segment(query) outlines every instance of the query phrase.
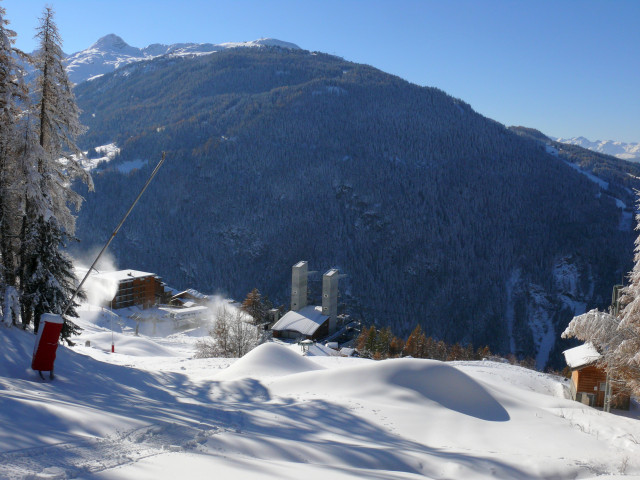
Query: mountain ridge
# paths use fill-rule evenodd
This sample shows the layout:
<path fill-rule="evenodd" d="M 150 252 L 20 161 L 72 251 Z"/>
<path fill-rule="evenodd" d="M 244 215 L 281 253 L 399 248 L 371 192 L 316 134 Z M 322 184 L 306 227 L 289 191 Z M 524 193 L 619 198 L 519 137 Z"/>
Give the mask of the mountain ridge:
<path fill-rule="evenodd" d="M 600 140 L 592 141 L 582 136 L 570 138 L 554 138 L 554 140 L 560 143 L 569 144 L 579 146 L 596 152 L 614 156 L 620 159 L 635 162 L 640 162 L 640 142 L 625 142 L 610 140 Z"/>
<path fill-rule="evenodd" d="M 176 56 L 188 56 L 208 54 L 231 48 L 255 48 L 272 47 L 292 49 L 301 49 L 296 44 L 271 38 L 261 38 L 257 40 L 242 42 L 227 42 L 219 44 L 203 43 L 178 43 L 169 45 L 157 43 L 141 48 L 133 47 L 116 34 L 108 34 L 99 39 L 86 49 L 66 56 L 67 65 L 66 69 L 70 79 L 74 84 L 93 79 L 129 64 L 141 61 L 146 61 L 165 55 Z"/>

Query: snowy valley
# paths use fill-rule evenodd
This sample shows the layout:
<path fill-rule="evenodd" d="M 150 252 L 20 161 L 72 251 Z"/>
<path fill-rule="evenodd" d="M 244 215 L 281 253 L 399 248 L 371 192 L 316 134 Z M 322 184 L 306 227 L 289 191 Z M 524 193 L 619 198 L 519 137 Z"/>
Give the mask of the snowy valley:
<path fill-rule="evenodd" d="M 417 2 L 382 13 L 357 3 L 353 22 L 343 7 L 298 4 L 293 8 L 246 6 L 237 12 L 247 29 L 222 30 L 236 18 L 226 6 L 202 2 L 196 7 L 184 4 L 167 15 L 161 6 L 139 16 L 129 3 L 126 18 L 136 22 L 137 39 L 152 38 L 147 25 L 158 26 L 166 43 L 186 38 L 253 38 L 254 20 L 269 34 L 334 51 L 303 34 L 312 24 L 330 24 L 339 52 L 363 60 L 381 48 L 367 36 L 374 31 L 394 59 L 406 59 L 429 77 L 397 76 L 367 64 L 267 37 L 245 42 L 154 44 L 138 49 L 112 33 L 73 55 L 65 54 L 54 8 L 46 5 L 36 27 L 36 50 L 21 49 L 0 5 L 0 328 L 0 480 L 203 480 L 207 479 L 310 480 L 640 479 L 640 248 L 633 219 L 640 225 L 640 147 L 636 144 L 552 138 L 533 128 L 505 125 L 479 112 L 489 111 L 448 94 L 437 85 L 463 92 L 437 76 L 462 59 L 448 50 L 453 30 L 468 49 L 480 45 L 485 25 L 493 42 L 477 49 L 456 77 L 484 94 L 495 89 L 507 103 L 509 82 L 525 87 L 517 98 L 555 97 L 544 81 L 526 87 L 530 75 L 510 64 L 492 64 L 490 84 L 481 83 L 488 51 L 493 60 L 509 58 L 522 26 L 500 37 L 500 25 L 518 26 L 521 10 L 510 19 L 502 6 L 476 18 L 471 4 L 451 15 L 461 27 L 429 28 L 433 40 L 395 42 L 411 31 L 407 18 L 431 19 Z M 560 85 L 563 77 L 520 46 L 516 56 Z M 530 43 L 577 53 L 547 31 Z M 298 24 L 300 31 L 265 28 L 272 13 L 280 24 Z M 125 25 L 104 13 L 99 20 L 107 32 Z M 170 16 L 174 27 L 186 21 L 193 31 L 170 31 L 160 25 Z M 182 15 L 190 11 L 207 22 L 203 32 Z M 559 16 L 568 39 L 576 15 Z M 542 118 L 553 117 L 565 109 L 557 100 Z M 97 33 L 96 19 L 84 14 L 83 26 Z M 587 78 L 574 67 L 568 81 Z M 517 106 L 516 118 L 531 107 Z"/>

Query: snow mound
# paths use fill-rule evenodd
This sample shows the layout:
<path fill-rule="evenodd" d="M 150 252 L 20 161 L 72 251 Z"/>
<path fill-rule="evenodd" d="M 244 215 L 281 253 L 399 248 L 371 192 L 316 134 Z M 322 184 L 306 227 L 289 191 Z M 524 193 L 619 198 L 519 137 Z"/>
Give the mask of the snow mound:
<path fill-rule="evenodd" d="M 324 368 L 301 356 L 288 348 L 274 343 L 266 343 L 257 347 L 223 371 L 218 374 L 215 378 L 219 380 L 232 380 L 245 377 L 266 377 L 283 376 L 298 373 L 319 370 Z"/>
<path fill-rule="evenodd" d="M 178 356 L 174 350 L 165 347 L 146 337 L 140 336 L 138 337 L 125 335 L 118 333 L 114 333 L 115 352 L 119 354 L 123 354 L 136 357 L 169 357 Z M 90 347 L 107 351 L 111 350 L 112 332 L 101 332 L 88 335 L 83 335 L 79 338 L 81 342 L 90 341 Z"/>
<path fill-rule="evenodd" d="M 289 345 L 286 345 L 287 348 L 296 353 L 302 355 L 310 357 L 315 356 L 340 356 L 339 352 L 321 344 L 314 344 L 309 346 L 306 352 L 307 353 L 303 352 L 301 346 L 298 344 L 293 344 Z"/>
<path fill-rule="evenodd" d="M 29 378 L 32 372 L 30 368 L 32 356 L 36 338 L 32 332 L 28 332 L 16 327 L 8 328 L 0 324 L 0 377 L 19 378 Z"/>
<path fill-rule="evenodd" d="M 307 373 L 307 378 L 302 379 L 300 375 L 274 381 L 269 387 L 274 393 L 331 392 L 335 395 L 356 398 L 367 398 L 376 397 L 394 404 L 401 401 L 422 403 L 428 401 L 450 410 L 483 420 L 503 422 L 509 420 L 509 415 L 505 409 L 480 383 L 456 368 L 439 361 L 407 358 L 388 360 L 337 370 Z"/>

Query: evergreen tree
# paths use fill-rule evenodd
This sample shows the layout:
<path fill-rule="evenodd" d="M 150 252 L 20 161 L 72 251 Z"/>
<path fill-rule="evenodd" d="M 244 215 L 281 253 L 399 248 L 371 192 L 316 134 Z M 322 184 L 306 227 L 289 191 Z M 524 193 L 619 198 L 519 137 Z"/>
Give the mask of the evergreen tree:
<path fill-rule="evenodd" d="M 2 299 L 3 322 L 8 325 L 16 323 L 18 310 L 18 288 L 17 279 L 18 265 L 21 200 L 20 190 L 22 185 L 19 165 L 16 159 L 18 145 L 17 141 L 19 120 L 22 114 L 21 106 L 27 102 L 27 89 L 23 79 L 24 71 L 16 59 L 25 55 L 13 46 L 16 34 L 6 26 L 10 23 L 5 19 L 5 9 L 0 6 L 0 253 L 2 260 L 0 274 L 4 288 L 0 292 Z"/>
<path fill-rule="evenodd" d="M 75 288 L 72 262 L 62 250 L 65 245 L 65 236 L 61 229 L 51 225 L 52 221 L 46 222 L 41 219 L 35 225 L 34 245 L 31 250 L 33 254 L 29 256 L 30 264 L 26 266 L 31 275 L 27 278 L 24 287 L 24 297 L 29 299 L 29 303 L 33 309 L 34 331 L 38 332 L 41 314 L 46 313 L 63 314 L 63 309 L 70 298 L 70 294 Z M 69 340 L 70 336 L 79 333 L 79 328 L 72 322 L 66 318 L 61 333 L 61 338 Z M 66 312 L 66 316 L 74 317 L 78 316 L 75 310 L 77 304 L 73 303 Z M 84 298 L 81 293 L 80 298 Z"/>

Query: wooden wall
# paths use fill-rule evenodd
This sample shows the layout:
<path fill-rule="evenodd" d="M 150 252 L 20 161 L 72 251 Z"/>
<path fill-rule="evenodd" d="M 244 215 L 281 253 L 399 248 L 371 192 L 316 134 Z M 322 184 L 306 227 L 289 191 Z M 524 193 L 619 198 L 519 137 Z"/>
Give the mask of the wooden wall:
<path fill-rule="evenodd" d="M 572 382 L 575 387 L 575 391 L 579 393 L 595 394 L 595 403 L 593 406 L 602 408 L 604 405 L 604 385 L 606 382 L 606 374 L 602 368 L 591 365 L 578 370 L 572 371 Z M 629 409 L 629 402 L 630 400 L 628 395 L 620 395 L 612 400 L 612 407 L 622 409 Z M 614 398 L 619 391 L 614 387 L 612 391 Z"/>
<path fill-rule="evenodd" d="M 156 304 L 157 292 L 163 288 L 158 277 L 151 276 L 131 278 L 131 280 L 121 281 L 118 286 L 118 290 L 111 304 L 113 309 L 123 308 L 137 305 L 143 308 L 148 308 Z"/>

